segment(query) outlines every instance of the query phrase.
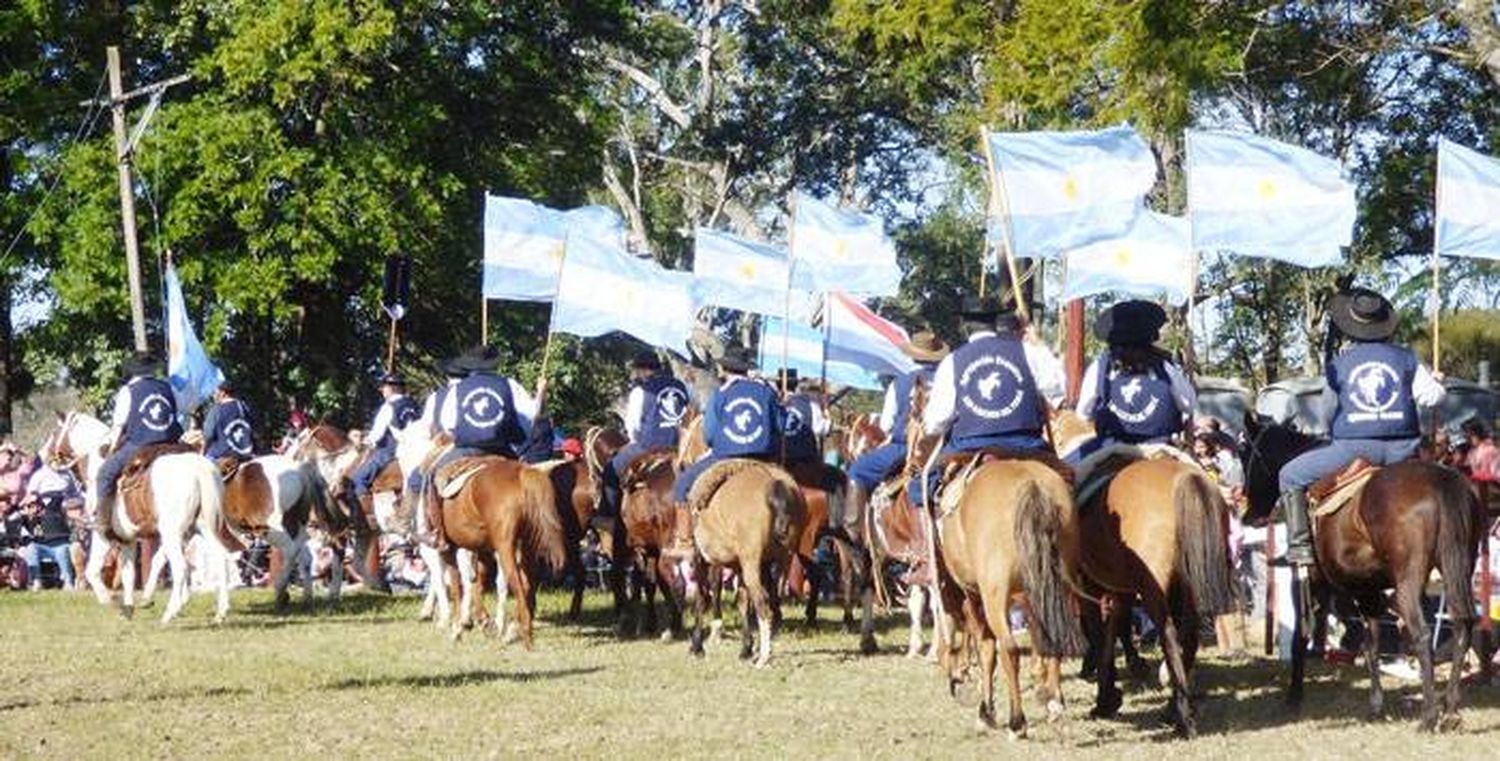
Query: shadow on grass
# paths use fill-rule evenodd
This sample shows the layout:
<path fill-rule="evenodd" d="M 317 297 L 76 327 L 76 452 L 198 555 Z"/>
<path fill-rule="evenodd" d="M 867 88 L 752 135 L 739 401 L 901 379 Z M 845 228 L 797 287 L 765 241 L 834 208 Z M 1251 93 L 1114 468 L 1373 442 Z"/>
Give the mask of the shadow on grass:
<path fill-rule="evenodd" d="M 538 682 L 592 674 L 603 671 L 603 667 L 594 666 L 534 671 L 502 672 L 491 670 L 476 670 L 445 674 L 373 677 L 342 680 L 319 688 L 327 690 L 351 690 L 389 687 L 450 688 L 503 681 L 518 683 Z"/>
<path fill-rule="evenodd" d="M 187 701 L 219 697 L 249 695 L 251 690 L 241 687 L 210 687 L 199 689 L 169 690 L 137 696 L 124 697 L 107 695 L 77 695 L 54 699 L 38 700 L 29 698 L 0 703 L 0 713 L 33 708 L 99 705 L 117 702 L 128 703 L 144 702 L 149 703 L 180 700 Z"/>

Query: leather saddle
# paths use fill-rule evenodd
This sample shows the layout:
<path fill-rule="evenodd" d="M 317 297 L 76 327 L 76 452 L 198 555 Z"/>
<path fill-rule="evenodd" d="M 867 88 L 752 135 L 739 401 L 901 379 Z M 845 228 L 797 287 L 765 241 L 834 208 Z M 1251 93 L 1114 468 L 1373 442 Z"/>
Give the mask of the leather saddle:
<path fill-rule="evenodd" d="M 623 491 L 628 491 L 647 482 L 656 471 L 663 467 L 671 468 L 676 456 L 675 450 L 666 448 L 655 448 L 642 453 L 629 461 L 620 476 L 620 483 Z"/>
<path fill-rule="evenodd" d="M 511 460 L 512 458 L 496 455 L 479 455 L 459 458 L 442 466 L 432 476 L 435 490 L 442 499 L 451 499 L 457 496 L 473 476 L 494 462 Z"/>
<path fill-rule="evenodd" d="M 1334 514 L 1347 504 L 1380 469 L 1365 458 L 1359 457 L 1344 468 L 1320 479 L 1307 489 L 1312 516 L 1319 517 Z"/>

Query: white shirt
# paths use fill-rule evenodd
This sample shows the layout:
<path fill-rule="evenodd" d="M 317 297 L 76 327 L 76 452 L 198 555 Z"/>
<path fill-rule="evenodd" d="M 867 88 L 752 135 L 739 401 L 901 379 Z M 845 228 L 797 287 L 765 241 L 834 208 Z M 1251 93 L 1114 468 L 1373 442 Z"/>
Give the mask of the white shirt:
<path fill-rule="evenodd" d="M 821 437 L 827 436 L 831 429 L 831 423 L 822 406 L 816 399 L 811 399 L 810 404 L 812 416 L 811 429 L 816 436 Z"/>
<path fill-rule="evenodd" d="M 539 408 L 535 399 L 516 380 L 507 378 L 515 414 L 522 431 L 529 436 L 532 429 L 533 421 L 539 412 Z M 456 427 L 458 420 L 459 395 L 455 392 L 447 395 L 439 415 L 440 424 L 450 432 Z"/>
<path fill-rule="evenodd" d="M 394 408 L 394 403 L 406 395 L 397 393 L 382 402 L 381 406 L 377 412 L 365 440 L 373 446 L 381 441 L 393 422 Z"/>
<path fill-rule="evenodd" d="M 1190 421 L 1196 407 L 1196 390 L 1179 366 L 1170 361 L 1164 361 L 1163 365 L 1170 384 L 1172 396 L 1182 419 Z M 1098 381 L 1104 355 L 1100 354 L 1089 366 L 1083 377 L 1076 409 L 1077 414 L 1086 420 L 1092 421 L 1094 417 L 1094 409 L 1097 399 Z"/>
<path fill-rule="evenodd" d="M 1424 407 L 1435 407 L 1446 397 L 1446 388 L 1432 374 L 1424 364 L 1419 363 L 1414 376 L 1412 392 L 1413 398 L 1417 405 Z"/>
<path fill-rule="evenodd" d="M 432 435 L 437 434 L 437 427 L 439 410 L 437 408 L 437 399 L 440 392 L 445 389 L 451 391 L 458 383 L 460 379 L 448 379 L 445 386 L 428 394 L 424 401 L 421 415 L 417 422 Z"/>
<path fill-rule="evenodd" d="M 635 385 L 628 394 L 626 405 L 625 422 L 626 432 L 629 440 L 635 441 L 639 435 L 645 410 L 645 389 L 639 385 Z"/>
<path fill-rule="evenodd" d="M 71 493 L 75 491 L 75 483 L 70 473 L 42 465 L 30 477 L 26 486 L 27 493 L 34 495 L 53 493 Z"/>
<path fill-rule="evenodd" d="M 886 388 L 883 405 L 878 420 L 879 429 L 889 436 L 894 426 L 899 405 L 897 390 L 899 378 L 891 381 Z"/>
<path fill-rule="evenodd" d="M 927 401 L 923 417 L 924 432 L 929 436 L 946 432 L 956 417 L 956 385 L 954 365 L 954 355 L 950 354 L 942 360 L 934 374 L 931 394 Z M 1036 343 L 1022 341 L 1023 352 L 1039 393 L 1050 403 L 1063 396 L 1065 380 L 1061 363 L 1046 346 Z M 969 338 L 969 343 L 996 335 L 991 331 L 978 331 Z"/>

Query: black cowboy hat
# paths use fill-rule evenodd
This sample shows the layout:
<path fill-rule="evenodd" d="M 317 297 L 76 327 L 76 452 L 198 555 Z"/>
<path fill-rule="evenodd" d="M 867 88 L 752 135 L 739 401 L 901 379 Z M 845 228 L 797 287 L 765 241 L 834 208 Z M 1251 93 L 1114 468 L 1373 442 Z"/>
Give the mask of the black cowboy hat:
<path fill-rule="evenodd" d="M 150 376 L 159 375 L 163 370 L 163 364 L 160 358 L 150 352 L 135 352 L 122 363 L 122 370 L 128 376 Z"/>
<path fill-rule="evenodd" d="M 723 355 L 718 361 L 718 365 L 721 371 L 736 374 L 744 374 L 755 368 L 755 361 L 750 351 L 743 347 L 727 347 Z"/>
<path fill-rule="evenodd" d="M 1332 321 L 1341 333 L 1357 341 L 1381 341 L 1390 337 L 1396 330 L 1398 318 L 1391 302 L 1379 293 L 1365 288 L 1354 288 L 1337 294 L 1330 299 L 1328 308 Z"/>
<path fill-rule="evenodd" d="M 391 386 L 402 387 L 406 386 L 404 377 L 400 374 L 394 371 L 385 371 L 379 378 L 379 384 L 383 386 Z"/>
<path fill-rule="evenodd" d="M 467 376 L 467 372 L 457 366 L 457 357 L 448 357 L 439 360 L 436 365 L 440 373 L 446 377 L 451 378 L 462 378 Z"/>
<path fill-rule="evenodd" d="M 628 367 L 634 370 L 639 370 L 658 371 L 662 369 L 662 364 L 660 359 L 654 351 L 642 351 L 635 354 L 629 362 Z"/>
<path fill-rule="evenodd" d="M 1161 327 L 1168 321 L 1165 310 L 1158 304 L 1142 300 L 1128 300 L 1114 305 L 1099 315 L 1094 326 L 1094 334 L 1101 340 L 1114 345 L 1150 345 L 1159 339 Z"/>
<path fill-rule="evenodd" d="M 965 296 L 961 301 L 958 311 L 960 317 L 967 320 L 982 321 L 992 320 L 1002 312 L 1001 306 L 995 298 L 987 296 Z"/>
<path fill-rule="evenodd" d="M 470 349 L 458 357 L 454 363 L 456 368 L 468 373 L 481 372 L 493 372 L 498 368 L 499 360 L 499 353 L 493 346 L 481 345 Z"/>
<path fill-rule="evenodd" d="M 928 363 L 935 363 L 941 361 L 950 351 L 949 346 L 940 338 L 930 331 L 920 331 L 909 338 L 900 348 L 903 353 L 917 362 Z"/>

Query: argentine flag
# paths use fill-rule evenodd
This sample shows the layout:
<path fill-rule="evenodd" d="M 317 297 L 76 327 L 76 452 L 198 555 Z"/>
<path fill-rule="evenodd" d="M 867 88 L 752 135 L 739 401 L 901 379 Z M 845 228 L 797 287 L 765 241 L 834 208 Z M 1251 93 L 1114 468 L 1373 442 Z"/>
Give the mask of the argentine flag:
<path fill-rule="evenodd" d="M 1068 252 L 1065 256 L 1065 274 L 1062 300 L 1068 300 L 1108 292 L 1146 296 L 1165 295 L 1170 303 L 1179 305 L 1185 302 L 1190 291 L 1193 270 L 1187 219 L 1143 210 L 1130 230 L 1123 236 L 1097 242 Z"/>
<path fill-rule="evenodd" d="M 168 356 L 168 380 L 173 389 L 177 408 L 181 414 L 186 414 L 211 397 L 224 379 L 222 372 L 209 360 L 197 337 L 187 314 L 179 280 L 174 267 L 169 264 L 165 272 L 166 317 Z"/>
<path fill-rule="evenodd" d="M 607 231 L 575 229 L 566 238 L 566 254 L 558 283 L 552 316 L 552 330 L 590 338 L 614 331 L 625 332 L 651 345 L 682 353 L 695 323 L 694 277 L 689 273 L 667 270 L 652 260 L 634 257 L 624 249 L 623 239 Z"/>
<path fill-rule="evenodd" d="M 799 286 L 814 291 L 841 291 L 866 296 L 887 296 L 897 294 L 902 278 L 894 245 L 885 233 L 882 220 L 876 216 L 838 208 L 799 190 L 794 192 L 790 238 L 795 280 Z"/>
<path fill-rule="evenodd" d="M 1093 242 L 1124 235 L 1141 211 L 1144 198 L 1156 181 L 1158 167 L 1148 145 L 1130 126 L 1121 126 L 1096 131 L 986 133 L 996 175 L 993 188 L 1003 193 L 1008 218 L 992 219 L 987 232 L 992 242 L 1000 241 L 1008 226 L 1017 257 L 1054 257 Z M 1003 209 L 995 203 L 991 208 L 997 212 Z"/>
<path fill-rule="evenodd" d="M 753 313 L 779 315 L 785 311 L 789 279 L 793 277 L 787 249 L 753 241 L 727 233 L 699 227 L 695 233 L 694 273 L 698 280 L 698 296 L 700 303 Z M 805 287 L 811 278 L 805 275 L 795 278 L 805 286 L 791 288 L 792 314 L 807 315 L 811 313 L 813 298 L 810 287 Z"/>
<path fill-rule="evenodd" d="M 767 378 L 780 377 L 776 368 L 781 368 L 785 357 L 785 366 L 795 370 L 801 378 L 825 377 L 832 384 L 868 390 L 880 390 L 882 386 L 877 375 L 853 363 L 826 359 L 823 332 L 813 326 L 794 320 L 788 326 L 781 318 L 767 316 L 761 322 L 758 365 Z M 783 344 L 787 348 L 783 355 Z"/>
<path fill-rule="evenodd" d="M 613 210 L 602 206 L 590 206 L 568 211 L 561 211 L 525 200 L 487 195 L 484 222 L 484 251 L 482 295 L 489 299 L 542 302 L 552 300 L 557 290 L 560 264 L 564 255 L 566 234 L 573 229 L 583 229 L 596 236 L 615 236 L 624 242 L 624 223 Z"/>
<path fill-rule="evenodd" d="M 1444 139 L 1440 139 L 1438 149 L 1435 248 L 1444 255 L 1492 259 L 1500 259 L 1500 161 Z"/>
<path fill-rule="evenodd" d="M 1246 133 L 1190 131 L 1186 135 L 1188 200 L 1194 251 L 1221 250 L 1244 256 L 1270 258 L 1306 267 L 1330 266 L 1343 262 L 1342 249 L 1351 243 L 1356 213 L 1354 186 L 1343 178 L 1340 163 L 1306 149 Z"/>

